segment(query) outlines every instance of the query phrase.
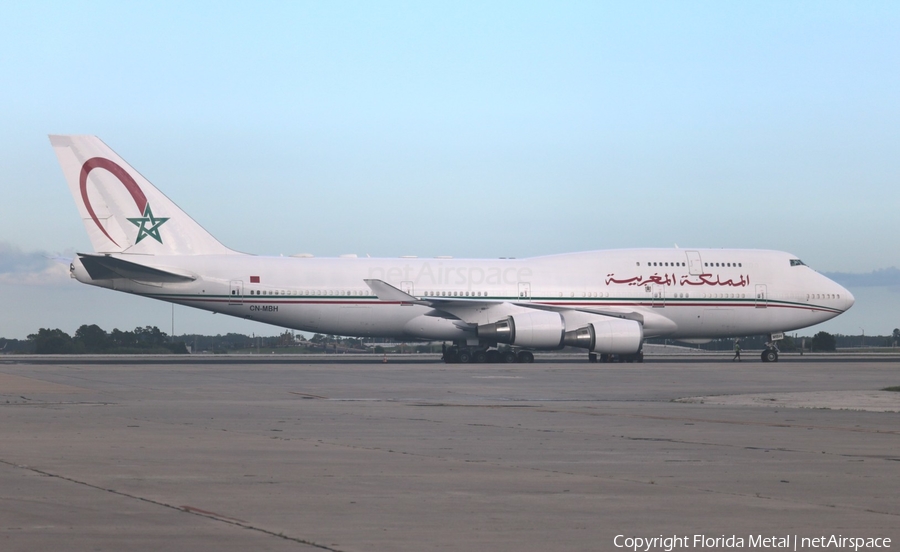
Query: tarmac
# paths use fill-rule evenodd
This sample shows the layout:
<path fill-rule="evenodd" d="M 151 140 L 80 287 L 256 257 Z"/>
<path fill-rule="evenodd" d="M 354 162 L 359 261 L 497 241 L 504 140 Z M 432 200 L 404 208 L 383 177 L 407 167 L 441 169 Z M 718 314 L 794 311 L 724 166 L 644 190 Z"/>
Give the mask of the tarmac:
<path fill-rule="evenodd" d="M 800 551 L 805 538 L 832 536 L 900 540 L 900 394 L 879 390 L 900 384 L 900 358 L 787 358 L 772 364 L 749 358 L 735 364 L 724 358 L 648 358 L 644 364 L 591 364 L 544 357 L 529 365 L 447 365 L 428 359 L 231 359 L 208 357 L 90 359 L 73 357 L 41 358 L 0 356 L 0 550 L 107 550 L 564 551 L 627 550 L 625 537 L 689 537 L 684 549 L 702 549 L 693 536 L 705 536 L 708 550 L 728 549 L 726 537 L 741 537 L 749 550 L 752 536 L 797 538 Z M 666 550 L 662 540 L 643 550 Z"/>

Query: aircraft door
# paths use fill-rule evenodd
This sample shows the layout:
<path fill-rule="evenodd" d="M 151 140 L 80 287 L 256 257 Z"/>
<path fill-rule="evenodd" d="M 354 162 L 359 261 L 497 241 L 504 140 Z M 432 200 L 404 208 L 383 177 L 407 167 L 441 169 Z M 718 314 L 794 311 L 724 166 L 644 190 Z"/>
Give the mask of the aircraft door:
<path fill-rule="evenodd" d="M 520 282 L 518 285 L 518 300 L 523 301 L 531 301 L 531 290 L 529 282 Z"/>
<path fill-rule="evenodd" d="M 656 284 L 651 285 L 651 306 L 654 308 L 665 308 L 665 290 L 664 286 Z"/>
<path fill-rule="evenodd" d="M 414 296 L 414 283 L 411 281 L 402 281 L 400 288 L 403 292 L 408 294 Z"/>
<path fill-rule="evenodd" d="M 756 308 L 767 308 L 767 289 L 766 285 L 758 284 L 755 287 L 755 304 Z"/>
<path fill-rule="evenodd" d="M 230 282 L 230 286 L 229 305 L 239 305 L 243 304 L 243 282 L 240 280 L 234 280 Z"/>
<path fill-rule="evenodd" d="M 696 275 L 703 274 L 703 266 L 701 257 L 699 251 L 686 251 L 687 261 L 688 259 L 689 274 Z"/>

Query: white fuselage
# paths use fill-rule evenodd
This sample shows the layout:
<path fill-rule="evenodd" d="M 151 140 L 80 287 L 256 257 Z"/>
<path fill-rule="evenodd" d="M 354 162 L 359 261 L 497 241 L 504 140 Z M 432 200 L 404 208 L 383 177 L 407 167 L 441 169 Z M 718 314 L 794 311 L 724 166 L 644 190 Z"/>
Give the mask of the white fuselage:
<path fill-rule="evenodd" d="M 441 258 L 330 258 L 262 257 L 247 255 L 180 255 L 143 257 L 119 253 L 114 256 L 160 269 L 192 274 L 195 280 L 182 283 L 144 283 L 127 279 L 92 280 L 76 260 L 72 274 L 81 281 L 202 309 L 304 331 L 341 335 L 391 337 L 401 339 L 472 340 L 472 325 L 492 323 L 509 314 L 534 309 L 548 309 L 561 313 L 567 328 L 579 327 L 586 315 L 616 313 L 642 322 L 644 336 L 694 339 L 776 333 L 802 328 L 828 320 L 851 307 L 855 299 L 846 289 L 799 262 L 796 257 L 779 251 L 718 249 L 621 249 L 556 255 L 521 259 L 484 260 Z M 444 300 L 449 307 L 436 312 L 434 306 L 378 298 L 366 282 L 379 279 L 416 298 Z"/>

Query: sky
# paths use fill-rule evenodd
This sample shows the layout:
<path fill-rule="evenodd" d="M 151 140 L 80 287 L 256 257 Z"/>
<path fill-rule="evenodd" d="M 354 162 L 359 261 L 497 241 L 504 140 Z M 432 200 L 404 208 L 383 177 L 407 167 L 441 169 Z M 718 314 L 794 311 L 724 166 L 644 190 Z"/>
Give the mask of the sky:
<path fill-rule="evenodd" d="M 82 285 L 68 278 L 64 257 L 92 249 L 46 134 L 96 134 L 228 247 L 258 254 L 515 257 L 611 248 L 668 247 L 757 248 L 788 251 L 849 287 L 858 301 L 848 313 L 805 332 L 884 335 L 900 325 L 900 202 L 896 191 L 900 166 L 900 4 L 893 2 L 190 2 L 35 2 L 4 5 L 0 41 L 0 336 L 20 339 L 44 326 L 71 332 L 85 322 L 124 329 L 153 324 L 171 332 L 172 306 Z M 175 307 L 175 333 L 275 333 L 271 326 Z"/>

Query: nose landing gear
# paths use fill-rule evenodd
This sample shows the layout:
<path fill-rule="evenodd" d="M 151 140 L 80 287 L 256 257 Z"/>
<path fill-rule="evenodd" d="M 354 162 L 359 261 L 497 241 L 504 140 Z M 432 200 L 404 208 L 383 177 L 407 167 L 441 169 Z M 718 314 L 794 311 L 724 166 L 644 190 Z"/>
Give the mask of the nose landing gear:
<path fill-rule="evenodd" d="M 769 340 L 766 344 L 766 348 L 761 354 L 761 358 L 762 362 L 778 362 L 779 351 L 776 345 L 777 341 L 785 338 L 783 333 L 769 334 Z"/>

